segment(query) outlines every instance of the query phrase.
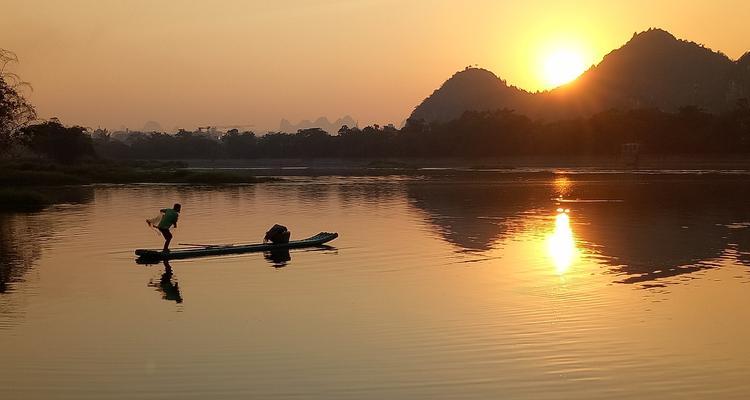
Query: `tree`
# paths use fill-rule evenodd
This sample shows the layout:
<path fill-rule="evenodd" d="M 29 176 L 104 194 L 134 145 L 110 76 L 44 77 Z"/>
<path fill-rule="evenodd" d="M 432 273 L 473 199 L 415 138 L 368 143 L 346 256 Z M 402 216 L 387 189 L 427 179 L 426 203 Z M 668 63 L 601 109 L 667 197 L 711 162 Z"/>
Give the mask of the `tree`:
<path fill-rule="evenodd" d="M 24 97 L 20 90 L 25 87 L 30 87 L 28 83 L 21 81 L 19 77 L 15 74 L 7 72 L 6 68 L 10 64 L 18 61 L 16 54 L 0 48 L 0 154 L 4 153 L 11 145 L 15 134 L 19 129 L 25 126 L 36 118 L 35 109 Z"/>
<path fill-rule="evenodd" d="M 225 150 L 225 154 L 231 158 L 251 158 L 257 155 L 257 137 L 253 132 L 249 131 L 241 133 L 236 129 L 232 129 L 225 134 L 221 139 L 223 145 Z"/>
<path fill-rule="evenodd" d="M 57 162 L 66 163 L 73 163 L 87 157 L 95 157 L 92 141 L 85 128 L 79 126 L 67 127 L 63 126 L 55 117 L 51 120 L 40 124 L 26 126 L 20 129 L 18 133 L 19 140 L 30 149 L 38 154 L 45 156 Z"/>

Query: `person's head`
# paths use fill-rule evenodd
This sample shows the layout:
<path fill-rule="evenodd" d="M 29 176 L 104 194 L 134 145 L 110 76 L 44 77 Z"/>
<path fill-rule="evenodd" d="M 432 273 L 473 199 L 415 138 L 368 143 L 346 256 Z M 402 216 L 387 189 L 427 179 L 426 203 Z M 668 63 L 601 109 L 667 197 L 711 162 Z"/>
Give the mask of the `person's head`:
<path fill-rule="evenodd" d="M 178 212 L 181 210 L 181 205 L 179 203 L 175 203 L 173 207 L 174 210 Z"/>

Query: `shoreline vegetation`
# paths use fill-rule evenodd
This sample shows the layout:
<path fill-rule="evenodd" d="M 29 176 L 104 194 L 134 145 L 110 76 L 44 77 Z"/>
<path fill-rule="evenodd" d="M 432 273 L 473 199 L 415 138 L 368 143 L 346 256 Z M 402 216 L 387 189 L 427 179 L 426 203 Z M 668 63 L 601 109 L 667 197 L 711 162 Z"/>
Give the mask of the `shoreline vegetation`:
<path fill-rule="evenodd" d="M 96 161 L 67 165 L 41 160 L 7 160 L 0 163 L 0 211 L 11 212 L 17 211 L 24 212 L 38 211 L 48 206 L 64 201 L 50 194 L 50 189 L 55 187 L 97 184 L 128 184 L 151 183 L 208 185 L 247 184 L 278 181 L 280 178 L 266 177 L 257 177 L 247 171 L 192 170 L 187 168 L 187 164 L 176 161 L 163 162 L 153 161 L 136 161 L 126 162 Z"/>
<path fill-rule="evenodd" d="M 277 158 L 255 159 L 185 159 L 180 161 L 190 170 L 236 171 L 250 171 L 261 176 L 334 175 L 361 175 L 424 174 L 430 171 L 450 170 L 479 171 L 527 172 L 531 170 L 557 170 L 576 169 L 596 171 L 609 170 L 633 171 L 654 170 L 740 170 L 750 172 L 750 157 L 739 155 L 735 156 L 721 155 L 697 155 L 688 154 L 663 156 L 653 155 L 641 155 L 636 165 L 632 165 L 631 160 L 620 156 L 516 156 L 472 158 L 474 157 L 421 158 L 395 157 L 389 158 Z"/>
<path fill-rule="evenodd" d="M 750 173 L 750 159 L 742 156 L 735 157 L 682 155 L 684 156 L 643 156 L 636 167 L 626 165 L 620 157 L 528 157 L 462 158 L 369 158 L 353 159 L 331 158 L 239 159 L 158 161 L 150 160 L 128 161 L 94 160 L 71 164 L 63 164 L 41 159 L 11 159 L 0 161 L 0 212 L 32 212 L 65 201 L 51 194 L 56 187 L 98 184 L 181 184 L 204 185 L 249 184 L 283 181 L 285 176 L 379 176 L 384 177 L 402 175 L 433 176 L 482 173 L 521 176 L 525 179 L 547 177 L 560 173 L 573 172 L 580 175 L 607 172 L 635 173 L 646 171 L 696 171 L 704 174 L 713 171 L 737 171 Z"/>
<path fill-rule="evenodd" d="M 113 162 L 105 161 L 87 162 L 69 165 L 40 161 L 8 161 L 0 163 L 0 185 L 13 187 L 77 185 L 94 184 L 119 184 L 138 183 L 197 184 L 205 185 L 220 184 L 259 183 L 277 180 L 269 177 L 257 177 L 248 172 L 234 171 L 214 171 L 192 170 L 187 168 L 187 164 L 177 161 L 162 162 L 156 161 Z"/>
<path fill-rule="evenodd" d="M 667 112 L 656 109 L 607 110 L 590 116 L 550 121 L 536 120 L 508 109 L 489 111 L 466 111 L 458 119 L 442 122 L 408 119 L 402 128 L 375 125 L 362 128 L 343 126 L 334 134 L 318 128 L 303 129 L 295 133 L 273 132 L 257 135 L 251 131 L 180 131 L 175 134 L 160 132 L 110 132 L 102 129 L 90 132 L 92 147 L 88 152 L 107 159 L 122 160 L 154 159 L 163 160 L 205 159 L 210 160 L 242 159 L 249 160 L 298 158 L 303 159 L 466 159 L 527 157 L 553 160 L 563 158 L 612 158 L 627 153 L 657 157 L 688 155 L 698 158 L 720 156 L 733 158 L 750 155 L 750 104 L 747 99 L 740 99 L 730 111 L 714 115 L 696 107 L 684 107 L 676 112 Z M 30 128 L 30 137 L 36 137 L 38 132 Z"/>

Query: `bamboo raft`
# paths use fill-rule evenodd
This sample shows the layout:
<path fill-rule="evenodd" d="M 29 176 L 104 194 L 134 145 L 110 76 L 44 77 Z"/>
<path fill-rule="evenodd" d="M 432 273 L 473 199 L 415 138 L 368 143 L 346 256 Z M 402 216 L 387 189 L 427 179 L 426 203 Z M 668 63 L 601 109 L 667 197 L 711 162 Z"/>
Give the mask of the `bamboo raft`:
<path fill-rule="evenodd" d="M 136 249 L 134 254 L 142 260 L 152 260 L 156 261 L 191 258 L 222 255 L 269 251 L 299 248 L 320 246 L 337 238 L 337 233 L 323 232 L 305 239 L 290 241 L 287 243 L 277 244 L 267 243 L 245 244 L 233 244 L 203 245 L 186 248 L 176 249 L 168 252 L 164 252 L 160 249 Z"/>

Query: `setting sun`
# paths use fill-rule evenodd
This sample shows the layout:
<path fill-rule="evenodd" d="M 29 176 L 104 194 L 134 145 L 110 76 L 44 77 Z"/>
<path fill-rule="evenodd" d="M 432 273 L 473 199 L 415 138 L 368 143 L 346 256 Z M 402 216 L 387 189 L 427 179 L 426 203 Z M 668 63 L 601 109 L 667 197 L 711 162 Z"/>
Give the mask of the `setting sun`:
<path fill-rule="evenodd" d="M 548 85 L 555 87 L 570 82 L 579 76 L 585 71 L 586 67 L 583 55 L 581 53 L 571 49 L 557 49 L 547 55 L 544 61 L 543 72 L 544 78 Z"/>

